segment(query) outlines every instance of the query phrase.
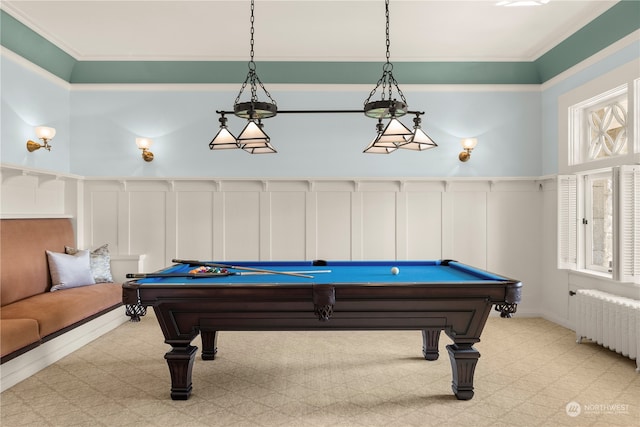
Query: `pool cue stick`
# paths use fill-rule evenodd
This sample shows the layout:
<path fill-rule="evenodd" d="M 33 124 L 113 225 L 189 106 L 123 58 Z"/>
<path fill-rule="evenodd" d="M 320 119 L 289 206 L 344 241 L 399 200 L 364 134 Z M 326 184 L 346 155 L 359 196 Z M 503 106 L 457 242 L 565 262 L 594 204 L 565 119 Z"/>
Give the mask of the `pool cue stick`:
<path fill-rule="evenodd" d="M 134 279 L 159 278 L 198 278 L 217 277 L 221 277 L 228 276 L 236 274 L 231 272 L 227 274 L 213 273 L 128 273 L 125 278 Z"/>
<path fill-rule="evenodd" d="M 219 277 L 223 277 L 235 275 L 244 276 L 269 274 L 273 274 L 270 272 L 245 271 L 247 272 L 210 273 L 127 273 L 125 278 L 134 279 L 159 278 L 198 278 Z M 309 271 L 286 272 L 279 272 L 280 274 L 285 273 L 296 273 L 300 274 L 305 273 L 330 273 L 332 270 L 307 270 Z"/>
<path fill-rule="evenodd" d="M 236 266 L 218 263 L 194 260 L 183 260 L 173 259 L 172 262 L 180 264 L 184 264 L 204 266 L 223 268 L 230 269 L 243 270 L 259 272 L 274 274 L 278 274 L 294 276 L 306 278 L 313 278 L 313 276 L 306 275 L 297 273 L 284 272 L 273 270 L 262 269 L 247 267 Z"/>
<path fill-rule="evenodd" d="M 284 272 L 282 271 L 278 271 L 279 274 L 286 273 L 308 274 L 331 273 L 331 270 L 303 270 L 299 271 L 288 271 Z M 247 271 L 245 272 L 239 272 L 234 274 L 236 274 L 245 276 L 252 275 L 275 274 L 272 272 L 250 271 Z"/>

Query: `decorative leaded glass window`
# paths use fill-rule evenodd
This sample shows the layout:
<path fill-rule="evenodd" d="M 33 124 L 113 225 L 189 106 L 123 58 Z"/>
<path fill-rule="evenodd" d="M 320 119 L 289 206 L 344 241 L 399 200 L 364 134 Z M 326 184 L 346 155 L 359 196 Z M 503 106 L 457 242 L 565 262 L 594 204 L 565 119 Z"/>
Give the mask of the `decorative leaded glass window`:
<path fill-rule="evenodd" d="M 626 94 L 617 99 L 605 101 L 606 103 L 586 109 L 584 116 L 588 129 L 586 137 L 583 143 L 587 145 L 587 160 L 595 160 L 603 158 L 628 154 L 627 121 L 628 103 Z"/>
<path fill-rule="evenodd" d="M 626 84 L 570 107 L 569 112 L 570 121 L 569 126 L 569 165 L 578 165 L 629 154 L 633 151 L 629 139 L 628 118 L 629 104 Z"/>

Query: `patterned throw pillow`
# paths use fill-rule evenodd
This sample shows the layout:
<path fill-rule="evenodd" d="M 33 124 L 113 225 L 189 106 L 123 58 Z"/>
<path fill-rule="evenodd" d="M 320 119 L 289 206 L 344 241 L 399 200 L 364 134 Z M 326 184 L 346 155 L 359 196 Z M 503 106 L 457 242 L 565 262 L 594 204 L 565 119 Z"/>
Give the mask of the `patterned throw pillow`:
<path fill-rule="evenodd" d="M 110 255 L 107 243 L 90 253 L 90 267 L 95 283 L 100 283 L 113 282 L 113 279 L 110 267 Z M 74 254 L 79 251 L 78 249 L 65 246 L 65 252 L 68 254 Z"/>
<path fill-rule="evenodd" d="M 91 285 L 95 283 L 93 276 L 90 269 L 90 255 L 88 250 L 84 251 L 76 251 L 74 255 L 69 254 L 46 251 L 52 282 L 51 292 L 55 291 L 82 286 Z"/>

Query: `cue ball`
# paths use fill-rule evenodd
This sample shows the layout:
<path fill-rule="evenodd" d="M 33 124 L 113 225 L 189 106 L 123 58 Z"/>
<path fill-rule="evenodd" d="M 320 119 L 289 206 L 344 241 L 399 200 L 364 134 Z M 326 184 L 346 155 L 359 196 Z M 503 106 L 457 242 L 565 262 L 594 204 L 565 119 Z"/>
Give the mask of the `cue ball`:
<path fill-rule="evenodd" d="M 399 273 L 399 268 L 397 267 L 392 267 L 391 269 L 391 273 L 394 275 L 398 275 Z"/>

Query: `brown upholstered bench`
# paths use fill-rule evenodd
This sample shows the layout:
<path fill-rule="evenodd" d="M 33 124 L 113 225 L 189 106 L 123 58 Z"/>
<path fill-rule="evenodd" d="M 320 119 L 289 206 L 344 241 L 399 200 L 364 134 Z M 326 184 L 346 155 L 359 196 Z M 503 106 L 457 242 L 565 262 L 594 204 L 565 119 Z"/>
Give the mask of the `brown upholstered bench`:
<path fill-rule="evenodd" d="M 0 219 L 0 363 L 5 363 L 74 328 L 122 306 L 122 289 L 120 283 L 98 283 L 72 287 L 51 292 L 52 280 L 46 251 L 65 253 L 65 247 L 76 247 L 72 220 L 65 218 L 53 219 Z M 124 308 L 122 314 L 124 320 Z"/>

